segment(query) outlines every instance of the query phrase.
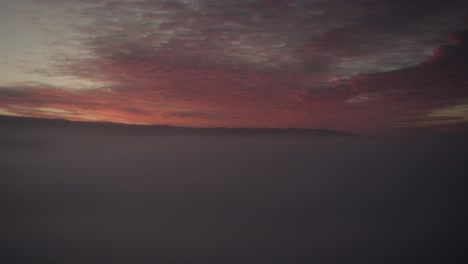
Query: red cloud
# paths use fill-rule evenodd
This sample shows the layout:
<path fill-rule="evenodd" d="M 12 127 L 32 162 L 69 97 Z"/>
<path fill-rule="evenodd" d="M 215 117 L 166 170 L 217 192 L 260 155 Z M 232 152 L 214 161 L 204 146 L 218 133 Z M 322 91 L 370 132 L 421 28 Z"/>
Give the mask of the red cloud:
<path fill-rule="evenodd" d="M 122 2 L 78 10 L 80 14 L 91 21 L 79 29 L 85 36 L 80 44 L 90 52 L 90 58 L 60 60 L 49 74 L 71 76 L 110 84 L 93 90 L 63 90 L 50 87 L 20 87 L 0 88 L 0 109 L 13 113 L 37 116 L 59 116 L 74 119 L 93 118 L 119 122 L 165 124 L 192 126 L 248 126 L 328 128 L 360 132 L 378 132 L 386 130 L 400 120 L 421 116 L 434 109 L 455 104 L 458 99 L 468 98 L 466 89 L 468 66 L 466 32 L 457 33 L 453 38 L 454 44 L 441 46 L 427 62 L 427 49 L 446 42 L 445 34 L 463 27 L 459 14 L 452 11 L 462 3 L 435 4 L 430 8 L 417 8 L 424 5 L 424 1 L 406 4 L 384 1 L 363 5 L 358 3 L 352 6 L 334 0 L 320 5 L 296 1 L 262 1 L 262 7 L 228 1 L 218 4 L 203 0 L 198 7 L 161 1 Z M 415 14 L 396 17 L 390 12 L 405 12 L 408 4 Z M 271 12 L 280 6 L 285 8 L 283 13 Z M 48 109 L 59 109 L 69 112 L 62 113 Z M 117 15 L 110 19 L 108 13 Z"/>

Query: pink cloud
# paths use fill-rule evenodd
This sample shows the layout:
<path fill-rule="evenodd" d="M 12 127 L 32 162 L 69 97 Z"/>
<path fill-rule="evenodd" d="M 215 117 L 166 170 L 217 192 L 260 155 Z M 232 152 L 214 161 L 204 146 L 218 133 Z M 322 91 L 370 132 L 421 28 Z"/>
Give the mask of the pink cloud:
<path fill-rule="evenodd" d="M 453 36 L 454 44 L 442 45 L 448 43 L 447 34 L 465 27 L 462 16 L 453 10 L 466 5 L 457 1 L 433 3 L 430 8 L 417 8 L 425 5 L 424 1 L 408 3 L 381 1 L 367 5 L 356 3 L 352 5 L 336 0 L 320 4 L 313 1 L 262 1 L 256 4 L 229 1 L 221 3 L 200 0 L 198 6 L 165 1 L 115 2 L 74 10 L 75 14 L 87 18 L 89 23 L 78 26 L 84 36 L 79 44 L 91 53 L 88 58 L 71 58 L 56 60 L 54 66 L 42 70 L 47 74 L 92 80 L 109 84 L 94 90 L 62 90 L 51 87 L 0 87 L 0 108 L 15 113 L 39 116 L 45 113 L 33 109 L 42 108 L 62 109 L 74 114 L 66 118 L 85 119 L 90 117 L 109 121 L 197 126 L 248 126 L 328 128 L 362 132 L 377 132 L 385 130 L 400 120 L 454 103 L 458 99 L 468 97 L 466 89 L 467 55 L 466 33 L 462 31 Z M 427 51 L 434 47 L 439 47 L 432 56 Z M 395 17 L 392 12 L 404 13 L 403 17 Z"/>

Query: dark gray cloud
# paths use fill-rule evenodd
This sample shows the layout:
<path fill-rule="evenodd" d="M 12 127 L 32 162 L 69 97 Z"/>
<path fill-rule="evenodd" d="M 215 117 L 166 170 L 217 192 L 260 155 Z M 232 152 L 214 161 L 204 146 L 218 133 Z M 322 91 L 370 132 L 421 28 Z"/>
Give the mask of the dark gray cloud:
<path fill-rule="evenodd" d="M 465 1 L 410 1 L 354 1 L 350 3 L 339 0 L 326 1 L 199 1 L 103 1 L 98 4 L 82 7 L 78 6 L 68 11 L 77 21 L 75 25 L 83 35 L 80 45 L 93 53 L 98 64 L 116 63 L 138 67 L 143 78 L 162 68 L 213 68 L 272 70 L 302 69 L 311 73 L 317 81 L 326 81 L 349 77 L 359 73 L 390 71 L 417 65 L 432 56 L 433 49 L 447 42 L 448 34 L 465 27 L 464 20 L 466 5 Z M 84 76 L 90 73 L 85 68 Z"/>

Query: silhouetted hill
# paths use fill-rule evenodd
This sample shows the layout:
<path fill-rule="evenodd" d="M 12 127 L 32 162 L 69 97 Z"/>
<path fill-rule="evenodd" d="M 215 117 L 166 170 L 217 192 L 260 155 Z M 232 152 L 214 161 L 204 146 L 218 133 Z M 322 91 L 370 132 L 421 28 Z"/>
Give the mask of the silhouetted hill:
<path fill-rule="evenodd" d="M 163 125 L 142 125 L 107 122 L 97 121 L 93 122 L 83 121 L 73 121 L 62 119 L 52 119 L 29 117 L 21 117 L 0 115 L 0 128 L 34 129 L 40 129 L 40 130 L 52 128 L 61 129 L 76 129 L 83 131 L 90 129 L 93 131 L 112 131 L 113 133 L 124 132 L 161 133 L 192 134 L 200 134 L 239 135 L 283 135 L 306 136 L 361 136 L 356 134 L 342 132 L 326 129 L 281 128 L 230 128 L 216 127 L 204 128 L 182 127 Z"/>

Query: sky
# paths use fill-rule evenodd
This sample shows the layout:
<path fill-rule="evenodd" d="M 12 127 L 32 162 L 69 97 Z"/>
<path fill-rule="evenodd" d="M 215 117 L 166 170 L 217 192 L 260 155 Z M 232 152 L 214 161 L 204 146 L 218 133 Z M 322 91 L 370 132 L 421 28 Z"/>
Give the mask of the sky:
<path fill-rule="evenodd" d="M 122 122 L 136 124 L 159 124 L 196 127 L 278 127 L 323 128 L 370 134 L 388 134 L 412 131 L 454 131 L 464 133 L 468 130 L 468 2 L 461 0 L 416 0 L 412 1 L 390 0 L 269 0 L 163 0 L 155 1 L 73 0 L 0 0 L 0 114 L 78 120 Z"/>

